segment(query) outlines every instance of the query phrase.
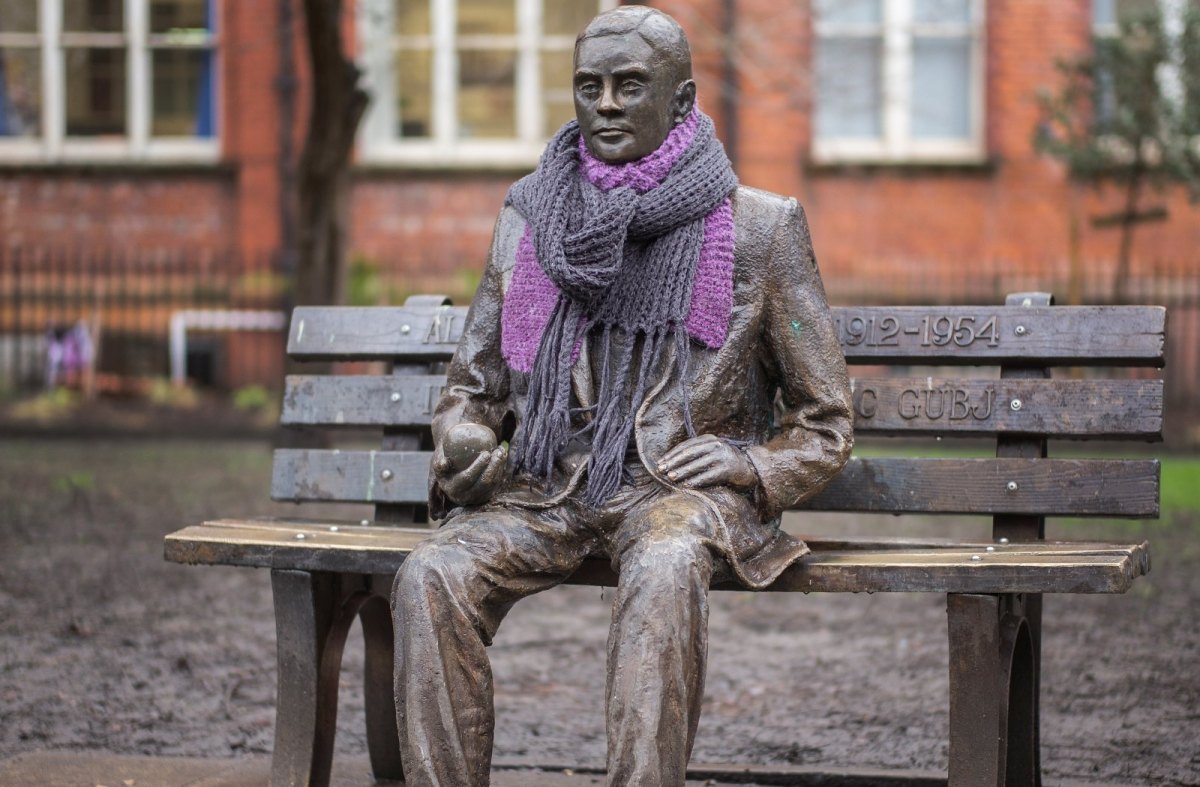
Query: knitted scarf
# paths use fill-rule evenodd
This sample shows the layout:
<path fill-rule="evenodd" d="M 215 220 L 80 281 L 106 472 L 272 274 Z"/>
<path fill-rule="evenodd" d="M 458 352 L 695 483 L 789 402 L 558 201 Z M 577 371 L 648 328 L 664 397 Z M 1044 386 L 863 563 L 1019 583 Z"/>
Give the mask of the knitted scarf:
<path fill-rule="evenodd" d="M 646 394 L 649 372 L 657 367 L 668 341 L 676 344 L 675 364 L 686 373 L 690 334 L 712 348 L 725 340 L 732 298 L 732 212 L 728 198 L 738 183 L 709 118 L 695 109 L 653 153 L 635 162 L 611 166 L 592 157 L 584 145 L 577 122 L 568 122 L 550 141 L 536 171 L 512 186 L 507 199 L 528 221 L 502 315 L 502 353 L 513 369 L 528 373 L 529 388 L 523 426 L 512 446 L 513 468 L 550 478 L 555 460 L 572 439 L 590 438 L 591 448 L 584 501 L 593 507 L 605 502 L 617 488 L 636 413 Z M 591 335 L 602 362 L 591 421 L 572 433 L 570 373 L 582 342 Z M 690 435 L 694 433 L 685 403 L 684 420 Z"/>

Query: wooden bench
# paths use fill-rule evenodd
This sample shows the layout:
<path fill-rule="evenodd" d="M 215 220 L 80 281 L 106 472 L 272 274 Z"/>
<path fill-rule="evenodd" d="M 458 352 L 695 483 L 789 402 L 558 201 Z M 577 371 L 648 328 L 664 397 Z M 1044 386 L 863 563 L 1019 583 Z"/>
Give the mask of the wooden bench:
<path fill-rule="evenodd" d="M 769 590 L 839 592 L 921 591 L 947 594 L 950 659 L 950 784 L 1039 784 L 1038 715 L 1041 593 L 1122 593 L 1149 568 L 1148 545 L 1044 541 L 1047 516 L 1147 518 L 1159 514 L 1159 466 L 1156 460 L 1047 458 L 1047 438 L 1157 440 L 1161 438 L 1163 389 L 1161 379 L 1051 379 L 1051 367 L 1163 365 L 1166 311 L 1157 307 L 1055 307 L 1047 294 L 1012 295 L 999 307 L 855 307 L 834 309 L 847 361 L 861 374 L 853 381 L 857 436 L 994 438 L 995 458 L 855 457 L 836 481 L 804 507 L 814 511 L 993 516 L 992 541 L 964 544 L 947 539 L 813 538 L 813 554 L 784 574 Z M 327 784 L 330 772 L 341 652 L 348 628 L 357 615 L 364 630 L 367 736 L 373 770 L 378 778 L 401 778 L 392 694 L 393 646 L 388 600 L 393 575 L 410 550 L 429 532 L 418 524 L 424 519 L 431 413 L 467 312 L 440 298 L 421 296 L 401 307 L 296 309 L 287 352 L 303 361 L 386 361 L 391 373 L 288 377 L 281 422 L 290 427 L 373 427 L 383 431 L 380 450 L 278 450 L 271 493 L 276 500 L 362 502 L 375 505 L 372 521 L 222 520 L 185 528 L 166 537 L 166 559 L 183 563 L 270 567 L 276 612 L 279 677 L 272 785 Z M 606 560 L 591 560 L 570 581 L 611 586 L 615 580 Z M 949 367 L 999 367 L 958 376 Z"/>

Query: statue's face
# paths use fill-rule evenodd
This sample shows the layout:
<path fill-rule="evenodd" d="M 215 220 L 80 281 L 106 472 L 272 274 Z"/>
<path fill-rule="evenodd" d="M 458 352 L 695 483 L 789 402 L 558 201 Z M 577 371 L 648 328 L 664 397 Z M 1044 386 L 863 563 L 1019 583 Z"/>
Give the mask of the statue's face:
<path fill-rule="evenodd" d="M 590 152 L 600 160 L 612 164 L 634 161 L 656 150 L 663 142 L 673 127 L 687 115 L 676 100 L 676 66 L 666 54 L 658 51 L 635 33 L 587 38 L 580 42 L 575 51 L 574 104 L 583 139 Z"/>

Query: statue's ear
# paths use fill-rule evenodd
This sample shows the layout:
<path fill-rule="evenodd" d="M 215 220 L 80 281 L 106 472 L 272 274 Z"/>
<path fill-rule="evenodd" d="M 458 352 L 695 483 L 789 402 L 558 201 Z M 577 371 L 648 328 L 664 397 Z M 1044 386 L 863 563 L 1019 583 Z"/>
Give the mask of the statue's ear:
<path fill-rule="evenodd" d="M 684 122 L 694 107 L 696 98 L 696 85 L 693 80 L 689 79 L 677 85 L 672 101 L 672 117 L 673 125 L 679 125 Z"/>

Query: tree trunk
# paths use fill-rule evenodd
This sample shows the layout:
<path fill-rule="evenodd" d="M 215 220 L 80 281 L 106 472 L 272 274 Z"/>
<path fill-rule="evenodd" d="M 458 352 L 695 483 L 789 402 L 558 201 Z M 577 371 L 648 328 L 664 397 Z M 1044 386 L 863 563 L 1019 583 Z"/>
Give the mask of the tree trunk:
<path fill-rule="evenodd" d="M 359 69 L 346 58 L 341 42 L 342 0 L 302 0 L 307 36 L 307 50 L 312 84 L 307 131 L 294 180 L 281 178 L 286 211 L 295 205 L 295 223 L 284 222 L 283 264 L 287 266 L 294 261 L 293 282 L 291 305 L 335 305 L 341 302 L 343 290 L 349 167 L 356 131 L 369 101 L 366 92 L 358 86 Z M 276 438 L 277 447 L 309 448 L 328 447 L 328 433 L 284 429 Z M 289 358 L 284 362 L 287 374 L 327 372 L 329 364 L 298 364 Z M 281 90 L 288 89 L 286 68 L 280 83 Z M 292 131 L 290 122 L 280 133 L 290 138 Z M 285 24 L 290 14 L 283 14 Z"/>
<path fill-rule="evenodd" d="M 312 77 L 312 98 L 307 132 L 298 168 L 298 248 L 294 304 L 339 304 L 343 291 L 349 164 L 357 129 L 368 103 L 368 95 L 358 84 L 360 71 L 346 56 L 341 42 L 342 0 L 303 0 L 309 59 Z"/>
<path fill-rule="evenodd" d="M 1114 302 L 1122 303 L 1126 300 L 1130 273 L 1133 236 L 1138 221 L 1137 206 L 1145 174 L 1145 168 L 1139 151 L 1130 170 L 1126 193 L 1126 201 L 1121 224 L 1121 234 L 1116 268 L 1114 276 L 1113 291 Z"/>
<path fill-rule="evenodd" d="M 1067 305 L 1082 305 L 1084 301 L 1084 275 L 1082 257 L 1081 201 L 1078 184 L 1072 179 L 1068 179 L 1068 252 L 1069 274 L 1067 298 Z"/>

